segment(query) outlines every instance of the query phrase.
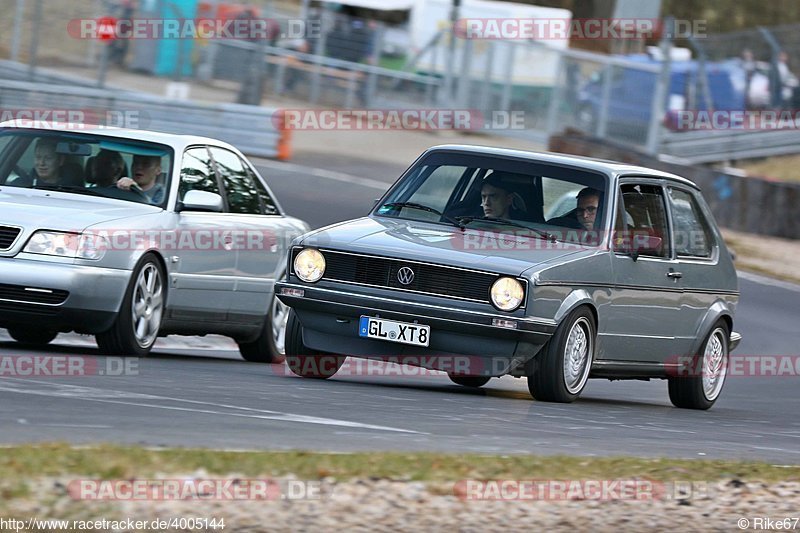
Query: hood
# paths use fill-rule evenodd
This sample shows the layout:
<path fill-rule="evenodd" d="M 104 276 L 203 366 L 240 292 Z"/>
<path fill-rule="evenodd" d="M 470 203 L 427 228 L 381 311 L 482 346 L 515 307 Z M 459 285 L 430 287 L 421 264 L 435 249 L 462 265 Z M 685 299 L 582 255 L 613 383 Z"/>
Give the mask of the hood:
<path fill-rule="evenodd" d="M 0 225 L 21 226 L 25 234 L 38 229 L 62 230 L 79 232 L 92 225 L 117 219 L 160 212 L 162 208 L 153 206 L 118 200 L 76 194 L 42 190 L 7 187 L 3 187 L 0 191 Z"/>
<path fill-rule="evenodd" d="M 342 251 L 398 258 L 494 272 L 517 276 L 534 266 L 578 253 L 593 254 L 597 249 L 573 244 L 553 243 L 542 238 L 514 233 L 515 228 L 499 227 L 495 231 L 477 230 L 468 228 L 464 231 L 456 227 L 417 221 L 365 217 L 324 228 L 305 236 L 301 245 Z"/>

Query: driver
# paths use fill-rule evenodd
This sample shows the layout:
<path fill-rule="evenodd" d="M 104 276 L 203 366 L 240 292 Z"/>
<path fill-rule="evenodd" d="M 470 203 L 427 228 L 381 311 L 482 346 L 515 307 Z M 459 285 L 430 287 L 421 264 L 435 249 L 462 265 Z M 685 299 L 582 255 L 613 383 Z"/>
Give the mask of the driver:
<path fill-rule="evenodd" d="M 519 212 L 525 212 L 525 205 L 520 195 L 512 191 L 507 177 L 501 172 L 495 171 L 491 175 L 484 179 L 481 189 L 481 205 L 485 217 L 509 219 L 510 218 L 518 218 Z"/>
<path fill-rule="evenodd" d="M 165 190 L 164 186 L 156 181 L 162 171 L 160 156 L 138 155 L 134 155 L 132 165 L 132 170 L 133 178 L 127 177 L 122 177 L 117 181 L 116 186 L 122 190 L 140 189 L 149 200 L 151 204 L 160 204 L 164 200 Z"/>

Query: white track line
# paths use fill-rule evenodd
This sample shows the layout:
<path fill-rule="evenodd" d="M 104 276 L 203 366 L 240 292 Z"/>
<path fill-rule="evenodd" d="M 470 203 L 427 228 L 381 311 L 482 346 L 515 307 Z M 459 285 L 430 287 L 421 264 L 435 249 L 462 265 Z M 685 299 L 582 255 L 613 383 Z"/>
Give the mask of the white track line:
<path fill-rule="evenodd" d="M 80 400 L 168 410 L 268 420 L 314 424 L 415 434 L 420 434 L 420 432 L 392 427 L 360 423 L 351 421 L 278 412 L 231 405 L 169 397 L 62 384 L 2 377 L 0 381 L 0 391 Z M 158 403 L 143 403 L 148 400 L 165 401 L 207 406 L 225 409 L 244 411 L 249 413 L 233 413 L 209 409 L 169 406 Z M 48 386 L 39 390 L 15 387 L 15 383 L 8 382 L 31 383 Z"/>

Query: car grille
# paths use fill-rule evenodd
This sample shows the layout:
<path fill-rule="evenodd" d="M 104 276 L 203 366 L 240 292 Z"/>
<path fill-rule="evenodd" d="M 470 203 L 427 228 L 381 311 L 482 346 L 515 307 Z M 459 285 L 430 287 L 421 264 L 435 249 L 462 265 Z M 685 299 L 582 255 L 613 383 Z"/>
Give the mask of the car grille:
<path fill-rule="evenodd" d="M 12 245 L 18 236 L 22 229 L 13 227 L 5 226 L 0 226 L 0 251 L 4 251 L 9 249 Z"/>
<path fill-rule="evenodd" d="M 326 260 L 326 268 L 323 279 L 328 280 L 372 286 L 474 301 L 490 304 L 489 294 L 491 286 L 499 276 L 495 274 L 466 270 L 450 267 L 381 257 L 335 252 L 327 250 L 321 250 Z M 398 271 L 404 267 L 410 267 L 414 273 L 414 280 L 408 285 L 401 284 L 398 278 Z"/>
<path fill-rule="evenodd" d="M 18 285 L 0 284 L 0 300 L 39 304 L 56 305 L 63 303 L 69 295 L 69 291 L 50 289 L 32 288 Z"/>

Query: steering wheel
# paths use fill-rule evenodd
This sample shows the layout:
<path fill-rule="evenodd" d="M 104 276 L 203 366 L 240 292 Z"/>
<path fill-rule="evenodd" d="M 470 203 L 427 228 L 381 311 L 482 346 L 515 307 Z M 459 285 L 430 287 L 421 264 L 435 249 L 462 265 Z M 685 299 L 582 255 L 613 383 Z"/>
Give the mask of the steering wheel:
<path fill-rule="evenodd" d="M 18 165 L 14 165 L 12 168 L 12 172 L 16 174 L 17 178 L 9 182 L 9 178 L 11 178 L 13 174 L 10 174 L 6 179 L 5 183 L 8 184 L 13 185 L 14 182 L 19 181 L 26 182 L 31 181 L 29 173 L 22 168 L 22 167 Z"/>

